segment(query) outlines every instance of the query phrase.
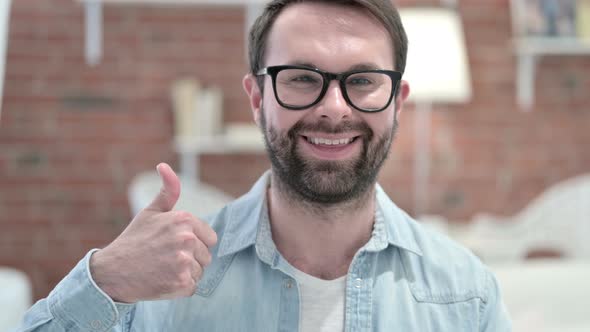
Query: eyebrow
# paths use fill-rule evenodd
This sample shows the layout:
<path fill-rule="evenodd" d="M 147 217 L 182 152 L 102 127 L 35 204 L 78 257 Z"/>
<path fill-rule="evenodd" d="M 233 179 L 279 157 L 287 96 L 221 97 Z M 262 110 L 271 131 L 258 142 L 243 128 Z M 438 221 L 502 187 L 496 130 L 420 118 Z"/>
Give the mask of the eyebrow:
<path fill-rule="evenodd" d="M 346 71 L 367 70 L 376 70 L 381 69 L 380 67 L 373 63 L 368 62 L 366 63 L 362 63 L 356 64 L 348 68 Z M 288 63 L 290 65 L 301 66 L 320 69 L 322 69 L 310 62 L 299 61 L 296 61 Z"/>

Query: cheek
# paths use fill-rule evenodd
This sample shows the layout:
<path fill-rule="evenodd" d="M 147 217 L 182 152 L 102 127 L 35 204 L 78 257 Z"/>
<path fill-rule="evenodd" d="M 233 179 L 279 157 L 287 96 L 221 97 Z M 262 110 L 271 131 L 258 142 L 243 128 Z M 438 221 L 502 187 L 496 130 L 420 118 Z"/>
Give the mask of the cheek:
<path fill-rule="evenodd" d="M 263 111 L 267 122 L 267 126 L 271 126 L 276 129 L 280 131 L 287 131 L 292 127 L 301 119 L 305 112 L 303 111 L 292 111 L 283 109 L 276 101 L 271 91 L 271 95 L 265 95 L 263 103 Z"/>
<path fill-rule="evenodd" d="M 363 118 L 369 126 L 374 132 L 378 136 L 382 136 L 386 131 L 390 131 L 393 125 L 394 121 L 394 112 L 392 108 L 391 110 L 387 110 L 376 114 L 368 114 Z"/>

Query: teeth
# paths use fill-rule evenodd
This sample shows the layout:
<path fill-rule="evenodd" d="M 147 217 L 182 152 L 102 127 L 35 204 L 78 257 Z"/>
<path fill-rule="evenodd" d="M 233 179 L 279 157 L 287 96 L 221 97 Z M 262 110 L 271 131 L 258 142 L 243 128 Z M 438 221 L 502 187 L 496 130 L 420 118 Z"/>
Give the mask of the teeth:
<path fill-rule="evenodd" d="M 326 145 L 343 145 L 351 143 L 353 139 L 352 138 L 348 138 L 336 140 L 331 140 L 323 138 L 314 138 L 308 137 L 307 140 L 311 143 L 317 145 L 321 145 L 319 144 Z"/>

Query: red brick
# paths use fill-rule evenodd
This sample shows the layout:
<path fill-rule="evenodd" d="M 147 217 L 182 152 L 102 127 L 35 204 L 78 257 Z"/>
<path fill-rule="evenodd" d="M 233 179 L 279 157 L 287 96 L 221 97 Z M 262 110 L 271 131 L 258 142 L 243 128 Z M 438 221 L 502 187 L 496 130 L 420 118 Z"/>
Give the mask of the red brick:
<path fill-rule="evenodd" d="M 241 86 L 241 79 L 246 72 L 244 36 L 244 11 L 238 7 L 186 6 L 164 6 L 108 4 L 104 6 L 103 59 L 93 68 L 85 63 L 83 4 L 70 0 L 13 0 L 0 131 L 0 264 L 21 268 L 32 277 L 36 298 L 43 297 L 90 248 L 107 245 L 131 220 L 127 199 L 127 187 L 136 173 L 153 170 L 158 161 L 166 161 L 178 168 L 178 157 L 172 148 L 173 117 L 170 87 L 176 79 L 191 77 L 201 80 L 203 84 L 219 86 L 224 92 L 223 121 L 253 123 L 251 111 Z M 467 104 L 434 104 L 432 113 L 430 194 L 427 213 L 439 213 L 453 221 L 467 221 L 479 212 L 509 215 L 517 212 L 550 185 L 572 176 L 590 171 L 590 94 L 590 58 L 582 56 L 549 56 L 541 58 L 537 66 L 536 98 L 534 112 L 526 113 L 519 110 L 515 100 L 516 58 L 513 50 L 509 0 L 464 0 L 457 4 L 464 26 L 473 84 L 473 99 Z M 401 207 L 413 213 L 414 139 L 414 104 L 407 104 L 400 118 L 400 128 L 390 156 L 379 177 L 384 188 Z M 244 193 L 270 164 L 265 154 L 210 155 L 201 158 L 201 179 L 234 196 Z M 397 2 L 402 6 L 440 6 L 439 0 L 405 0 Z M 99 105 L 71 103 L 77 97 L 109 99 L 110 103 Z"/>

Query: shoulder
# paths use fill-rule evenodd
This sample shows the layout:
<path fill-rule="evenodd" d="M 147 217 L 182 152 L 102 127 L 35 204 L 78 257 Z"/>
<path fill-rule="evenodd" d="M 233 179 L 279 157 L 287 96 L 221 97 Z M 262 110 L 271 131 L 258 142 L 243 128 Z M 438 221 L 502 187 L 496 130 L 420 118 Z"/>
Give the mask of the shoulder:
<path fill-rule="evenodd" d="M 462 301 L 478 298 L 487 303 L 491 290 L 494 286 L 495 280 L 489 269 L 469 250 L 446 236 L 434 230 L 426 228 L 410 217 L 406 215 L 405 222 L 411 230 L 421 251 L 422 256 L 407 252 L 401 252 L 401 258 L 406 273 L 410 277 L 413 293 L 418 298 L 435 301 Z"/>
<path fill-rule="evenodd" d="M 378 213 L 382 215 L 387 233 L 389 243 L 396 247 L 410 288 L 417 300 L 444 302 L 463 301 L 476 298 L 487 301 L 490 285 L 493 280 L 492 274 L 472 252 L 436 230 L 426 228 L 397 206 L 388 196 L 379 185 L 377 189 Z"/>

